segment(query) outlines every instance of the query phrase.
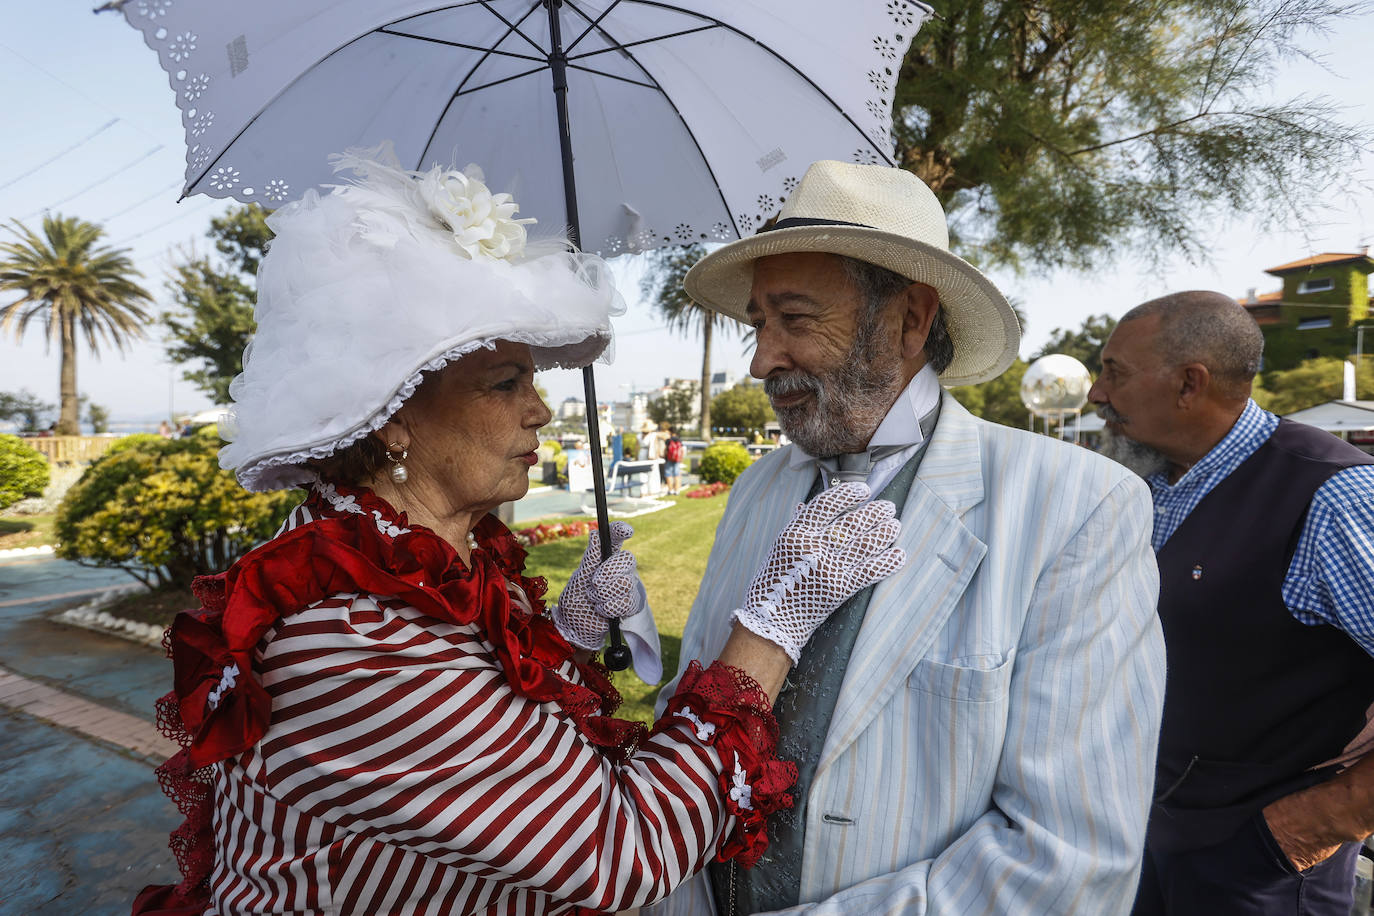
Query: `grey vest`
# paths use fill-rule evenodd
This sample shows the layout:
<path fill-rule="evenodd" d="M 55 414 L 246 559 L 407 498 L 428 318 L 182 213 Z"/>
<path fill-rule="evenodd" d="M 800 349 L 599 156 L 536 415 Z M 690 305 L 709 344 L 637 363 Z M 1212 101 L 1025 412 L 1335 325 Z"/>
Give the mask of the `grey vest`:
<path fill-rule="evenodd" d="M 771 815 L 768 825 L 769 846 L 759 862 L 751 869 L 739 869 L 733 861 L 708 865 L 717 912 L 721 916 L 733 916 L 784 909 L 798 904 L 807 800 L 850 657 L 870 603 L 873 587 L 868 587 L 850 598 L 817 628 L 775 702 L 774 711 L 780 727 L 778 756 L 796 763 L 799 775 L 792 792 L 794 806 Z M 923 439 L 920 447 L 876 498 L 894 502 L 899 519 L 938 419 L 939 404 L 921 420 Z M 807 500 L 821 492 L 821 478 L 819 474 Z"/>

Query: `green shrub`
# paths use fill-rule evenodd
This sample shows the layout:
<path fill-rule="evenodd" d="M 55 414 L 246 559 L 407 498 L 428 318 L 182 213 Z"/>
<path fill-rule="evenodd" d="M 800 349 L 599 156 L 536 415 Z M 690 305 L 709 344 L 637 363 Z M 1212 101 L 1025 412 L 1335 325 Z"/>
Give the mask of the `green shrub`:
<path fill-rule="evenodd" d="M 198 436 L 167 440 L 150 435 L 131 443 L 128 436 L 88 469 L 68 493 L 57 513 L 58 556 L 88 565 L 122 568 L 149 585 L 187 587 L 195 576 L 223 571 L 237 558 L 271 536 L 300 495 L 292 492 L 255 494 L 242 490 L 231 473 L 218 468 L 216 440 Z"/>
<path fill-rule="evenodd" d="M 626 433 L 622 435 L 622 453 L 624 460 L 636 460 L 638 456 L 639 439 L 637 435 L 633 433 Z"/>
<path fill-rule="evenodd" d="M 152 433 L 135 433 L 115 440 L 104 453 L 103 457 L 119 453 L 144 443 L 166 441 L 162 436 Z"/>
<path fill-rule="evenodd" d="M 46 458 L 14 435 L 0 434 L 0 510 L 24 498 L 41 496 L 49 481 L 49 465 Z"/>
<path fill-rule="evenodd" d="M 699 476 L 704 483 L 714 483 L 718 482 L 730 484 L 751 464 L 752 459 L 744 445 L 737 442 L 716 442 L 706 448 L 700 461 Z"/>
<path fill-rule="evenodd" d="M 563 448 L 559 440 L 555 439 L 546 439 L 541 445 L 541 447 L 546 448 L 550 451 L 552 455 L 557 456 L 563 452 Z"/>

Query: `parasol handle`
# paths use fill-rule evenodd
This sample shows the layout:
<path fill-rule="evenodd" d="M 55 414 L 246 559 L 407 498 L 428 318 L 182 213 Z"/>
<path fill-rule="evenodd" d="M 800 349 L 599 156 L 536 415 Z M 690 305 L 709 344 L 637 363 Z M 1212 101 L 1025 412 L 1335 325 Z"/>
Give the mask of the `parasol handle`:
<path fill-rule="evenodd" d="M 613 552 L 605 489 L 598 413 L 596 406 L 593 372 L 589 365 L 583 368 L 584 393 L 588 407 L 587 422 L 590 441 L 589 446 L 595 491 L 599 541 L 603 560 Z M 623 637 L 618 619 L 612 617 L 609 621 L 610 631 L 610 646 L 604 653 L 603 657 L 607 667 L 614 671 L 621 671 L 629 667 L 632 657 Z"/>
<path fill-rule="evenodd" d="M 561 25 L 558 12 L 562 0 L 543 0 L 548 12 L 551 50 L 549 60 L 556 106 L 564 187 L 565 206 L 570 243 L 581 249 L 580 230 L 567 101 L 567 58 L 561 42 Z M 603 561 L 610 556 L 612 549 L 600 436 L 593 368 L 589 365 L 582 368 L 598 528 Z M 613 671 L 621 671 L 629 667 L 632 657 L 623 637 L 618 618 L 609 620 L 610 646 L 603 655 L 606 666 Z"/>

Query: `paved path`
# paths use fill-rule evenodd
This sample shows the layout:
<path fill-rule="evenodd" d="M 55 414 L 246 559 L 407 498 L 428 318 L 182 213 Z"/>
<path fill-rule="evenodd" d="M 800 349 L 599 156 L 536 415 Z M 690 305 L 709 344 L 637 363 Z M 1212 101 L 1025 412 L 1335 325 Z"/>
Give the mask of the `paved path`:
<path fill-rule="evenodd" d="M 151 770 L 172 748 L 152 726 L 152 703 L 170 687 L 171 668 L 161 651 L 107 635 L 59 624 L 49 618 L 56 610 L 81 600 L 70 593 L 100 591 L 132 580 L 120 572 L 87 569 L 47 557 L 0 561 L 0 802 L 0 916 L 127 914 L 134 895 L 148 883 L 170 883 L 178 878 L 166 835 L 181 819 L 160 790 Z"/>

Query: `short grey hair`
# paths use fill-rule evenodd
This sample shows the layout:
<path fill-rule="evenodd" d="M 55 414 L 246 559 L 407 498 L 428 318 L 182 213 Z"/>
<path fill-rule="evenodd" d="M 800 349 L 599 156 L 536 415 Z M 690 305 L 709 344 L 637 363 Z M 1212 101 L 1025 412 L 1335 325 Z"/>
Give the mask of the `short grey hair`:
<path fill-rule="evenodd" d="M 1157 352 L 1171 366 L 1202 363 L 1219 383 L 1223 393 L 1235 398 L 1248 397 L 1253 379 L 1261 368 L 1264 340 L 1258 325 L 1245 307 L 1232 297 L 1219 292 L 1191 290 L 1171 294 L 1146 302 L 1128 311 L 1120 320 L 1120 324 L 1152 316 L 1159 316 L 1159 331 L 1156 343 Z"/>
<path fill-rule="evenodd" d="M 909 287 L 915 281 L 888 269 L 859 259 L 840 255 L 846 276 L 858 289 L 861 299 L 860 319 L 863 326 L 872 327 L 893 296 Z M 927 361 L 938 374 L 944 372 L 952 362 L 954 355 L 954 345 L 949 333 L 943 305 L 939 304 L 933 319 L 923 349 Z"/>

